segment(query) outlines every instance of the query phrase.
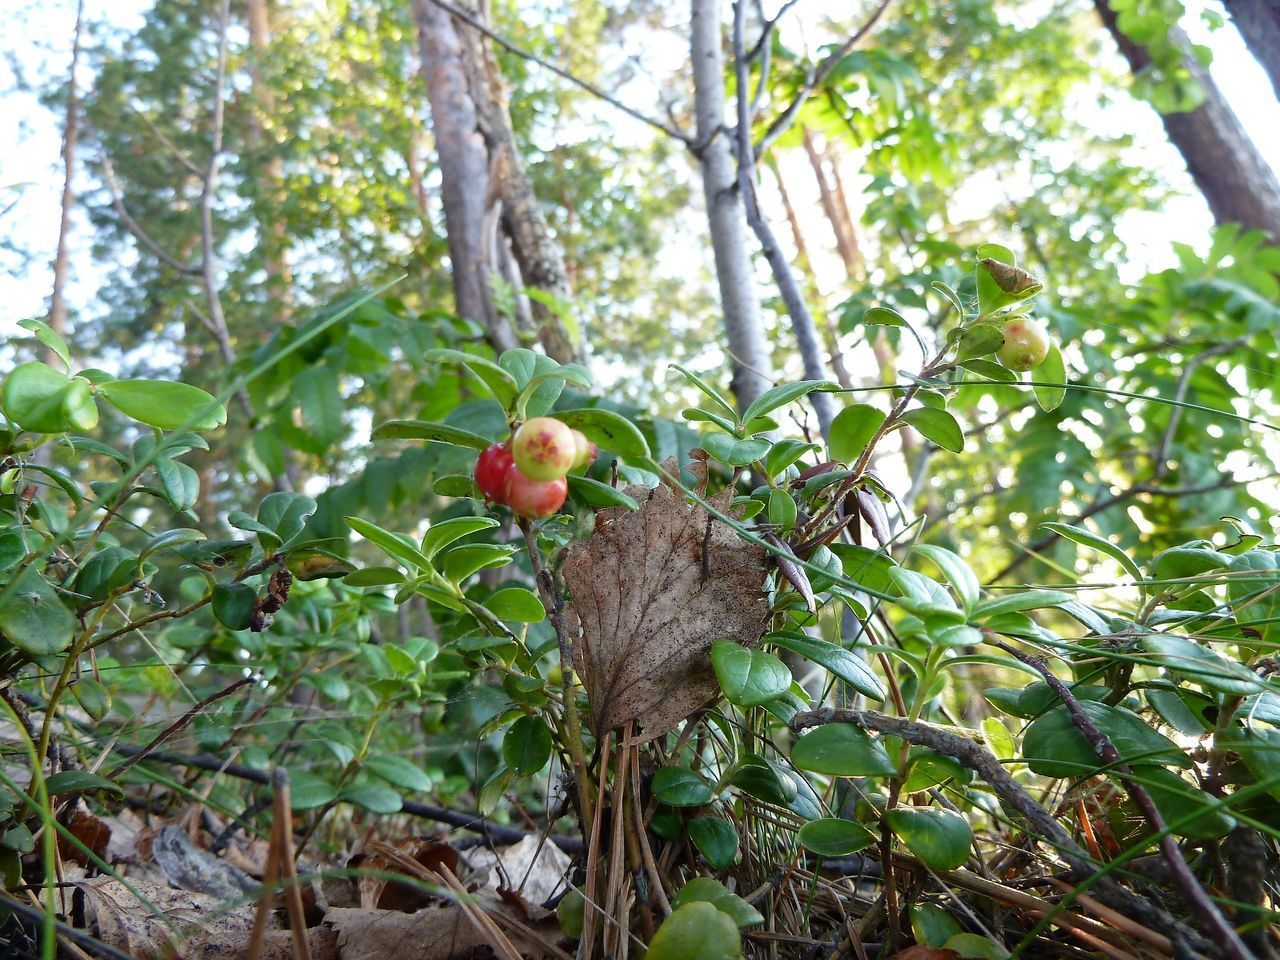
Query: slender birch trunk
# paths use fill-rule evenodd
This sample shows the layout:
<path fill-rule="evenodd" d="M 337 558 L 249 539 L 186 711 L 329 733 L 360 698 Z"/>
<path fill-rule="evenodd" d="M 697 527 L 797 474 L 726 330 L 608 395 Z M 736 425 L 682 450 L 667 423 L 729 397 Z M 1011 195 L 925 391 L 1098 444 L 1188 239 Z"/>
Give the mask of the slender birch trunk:
<path fill-rule="evenodd" d="M 721 0 L 692 0 L 691 36 L 696 124 L 696 155 L 700 166 L 728 349 L 732 359 L 732 388 L 740 409 L 744 409 L 770 386 L 771 366 L 747 244 L 747 230 L 742 197 L 737 185 L 737 171 L 727 127 L 720 11 Z"/>

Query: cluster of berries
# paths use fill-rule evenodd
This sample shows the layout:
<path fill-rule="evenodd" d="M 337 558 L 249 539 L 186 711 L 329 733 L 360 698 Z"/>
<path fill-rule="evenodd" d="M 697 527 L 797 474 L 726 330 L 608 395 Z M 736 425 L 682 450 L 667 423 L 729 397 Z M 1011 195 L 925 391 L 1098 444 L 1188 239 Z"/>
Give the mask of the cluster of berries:
<path fill-rule="evenodd" d="M 588 465 L 596 459 L 599 450 L 581 432 L 552 417 L 537 417 L 524 422 L 508 441 L 491 445 L 480 454 L 474 472 L 475 483 L 487 501 L 508 506 L 518 515 L 530 519 L 540 519 L 555 513 L 563 504 L 567 495 L 566 474 L 572 469 Z"/>

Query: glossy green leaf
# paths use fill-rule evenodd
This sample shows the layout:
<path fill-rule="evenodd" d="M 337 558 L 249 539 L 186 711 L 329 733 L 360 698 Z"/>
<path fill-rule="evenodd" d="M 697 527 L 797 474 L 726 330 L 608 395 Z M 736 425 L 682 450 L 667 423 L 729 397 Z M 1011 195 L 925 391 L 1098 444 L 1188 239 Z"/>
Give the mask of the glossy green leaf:
<path fill-rule="evenodd" d="M 498 519 L 488 516 L 479 517 L 459 517 L 440 521 L 431 525 L 423 537 L 421 545 L 422 553 L 429 558 L 434 556 L 441 549 L 465 537 L 482 530 L 495 528 L 500 525 Z"/>
<path fill-rule="evenodd" d="M 446 424 L 417 420 L 392 420 L 380 424 L 372 433 L 372 440 L 408 439 L 437 442 L 479 450 L 485 450 L 493 441 L 472 432 Z"/>
<path fill-rule="evenodd" d="M 96 774 L 83 770 L 62 770 L 46 778 L 45 783 L 46 789 L 50 795 L 57 795 L 101 790 L 121 796 L 125 795 L 123 789 L 116 783 Z"/>
<path fill-rule="evenodd" d="M 797 839 L 804 848 L 822 857 L 835 857 L 846 856 L 870 846 L 876 839 L 876 834 L 861 823 L 839 818 L 822 818 L 805 823 L 799 830 Z"/>
<path fill-rule="evenodd" d="M 546 613 L 541 600 L 535 593 L 523 587 L 511 586 L 498 590 L 484 601 L 484 606 L 502 620 L 524 623 L 537 623 L 545 619 Z"/>
<path fill-rule="evenodd" d="M 567 479 L 570 492 L 580 497 L 592 506 L 603 507 L 619 506 L 634 510 L 640 509 L 638 503 L 630 496 L 617 488 L 589 477 L 570 475 Z"/>
<path fill-rule="evenodd" d="M 902 416 L 903 421 L 917 430 L 921 435 L 943 449 L 956 453 L 962 452 L 964 448 L 964 436 L 959 424 L 953 416 L 944 410 L 930 407 L 919 407 L 905 412 Z"/>
<path fill-rule="evenodd" d="M 887 812 L 885 818 L 890 828 L 922 863 L 935 870 L 950 870 L 959 868 L 967 861 L 973 840 L 972 830 L 964 817 L 950 810 L 924 807 L 898 807 Z"/>
<path fill-rule="evenodd" d="M 979 599 L 980 587 L 976 576 L 965 561 L 955 553 L 942 547 L 930 544 L 919 544 L 913 547 L 913 552 L 921 554 L 933 562 L 941 571 L 956 592 L 966 610 L 973 610 Z"/>
<path fill-rule="evenodd" d="M 710 802 L 714 796 L 711 786 L 704 778 L 694 771 L 679 767 L 665 766 L 657 769 L 652 781 L 653 794 L 660 802 L 679 807 L 704 805 Z"/>
<path fill-rule="evenodd" d="M 750 649 L 729 641 L 716 641 L 711 648 L 711 660 L 722 691 L 730 702 L 741 707 L 757 706 L 782 695 L 789 689 L 791 682 L 790 670 L 779 659 L 763 651 Z"/>
<path fill-rule="evenodd" d="M 509 563 L 518 550 L 516 546 L 508 545 L 477 543 L 453 547 L 443 557 L 443 572 L 446 578 L 455 583 L 460 584 L 466 579 L 480 570 L 504 566 Z"/>
<path fill-rule="evenodd" d="M 385 754 L 376 754 L 368 757 L 364 764 L 364 769 L 397 787 L 414 792 L 429 792 L 432 788 L 432 779 L 418 765 L 402 757 Z"/>
<path fill-rule="evenodd" d="M 502 747 L 503 757 L 509 768 L 518 775 L 530 775 L 539 772 L 550 759 L 554 746 L 551 730 L 542 717 L 527 715 L 519 718 L 511 725 L 504 737 Z"/>
<path fill-rule="evenodd" d="M 708 398 L 729 418 L 736 421 L 737 413 L 733 406 L 725 396 L 708 384 L 705 380 L 679 364 L 670 364 L 670 368 L 675 369 Z"/>
<path fill-rule="evenodd" d="M 430 559 L 407 537 L 390 532 L 369 521 L 356 517 L 347 516 L 344 521 L 350 528 L 376 545 L 386 554 L 403 563 L 411 569 L 428 570 L 431 566 Z"/>
<path fill-rule="evenodd" d="M 68 371 L 72 365 L 69 350 L 65 339 L 47 323 L 37 318 L 28 318 L 18 321 L 19 326 L 30 331 L 35 334 L 36 338 L 58 357 Z"/>
<path fill-rule="evenodd" d="M 823 774 L 852 777 L 865 776 L 891 776 L 897 773 L 896 767 L 881 744 L 859 728 L 850 723 L 831 723 L 819 727 L 799 737 L 791 749 L 791 761 L 799 769 Z"/>
<path fill-rule="evenodd" d="M 769 451 L 770 443 L 765 439 L 740 439 L 724 433 L 710 433 L 702 436 L 702 445 L 713 459 L 732 466 L 746 466 L 761 458 Z"/>
<path fill-rule="evenodd" d="M 884 701 L 888 695 L 883 684 L 864 659 L 856 653 L 832 643 L 803 634 L 792 632 L 769 633 L 765 638 L 765 642 L 788 649 L 824 667 L 859 693 L 878 701 Z"/>
<path fill-rule="evenodd" d="M 237 582 L 217 583 L 212 592 L 211 609 L 218 622 L 229 629 L 235 631 L 247 629 L 251 623 L 257 599 L 257 592 L 247 584 Z"/>
<path fill-rule="evenodd" d="M 1004 337 L 998 324 L 984 322 L 971 325 L 964 330 L 960 337 L 956 356 L 959 361 L 966 361 L 987 356 L 996 352 L 1004 344 Z"/>
<path fill-rule="evenodd" d="M 579 430 L 602 450 L 608 450 L 625 457 L 640 459 L 649 457 L 650 453 L 647 442 L 638 428 L 627 419 L 610 411 L 598 407 L 557 412 L 556 417 L 571 428 Z"/>
<path fill-rule="evenodd" d="M 1033 387 L 1038 404 L 1047 412 L 1055 410 L 1065 400 L 1067 379 L 1065 364 L 1057 342 L 1050 342 L 1049 349 L 1044 361 L 1034 369 L 1032 375 L 1037 384 Z"/>
<path fill-rule="evenodd" d="M 741 897 L 731 892 L 719 881 L 710 877 L 699 876 L 691 879 L 676 893 L 672 900 L 672 907 L 678 909 L 688 904 L 701 903 L 710 904 L 729 918 L 738 927 L 746 927 L 764 923 L 764 918 L 754 907 Z"/>
<path fill-rule="evenodd" d="M 886 414 L 870 404 L 856 403 L 847 406 L 836 415 L 832 422 L 828 437 L 828 450 L 832 459 L 844 463 L 855 463 L 886 418 Z"/>
<path fill-rule="evenodd" d="M 39 361 L 33 361 L 16 366 L 5 379 L 0 391 L 0 410 L 10 422 L 25 430 L 36 433 L 59 433 L 78 428 L 67 415 L 64 404 L 72 382 L 66 375 Z"/>
<path fill-rule="evenodd" d="M 1091 775 L 1104 766 L 1094 748 L 1074 725 L 1066 705 L 1059 705 L 1033 721 L 1024 734 L 1022 754 L 1033 772 L 1050 777 L 1073 778 Z M 1175 743 L 1157 732 L 1134 713 L 1094 701 L 1081 701 L 1082 710 L 1112 742 L 1123 760 L 1130 764 L 1168 765 L 1189 766 L 1191 762 Z"/>
<path fill-rule="evenodd" d="M 1226 659 L 1206 647 L 1191 640 L 1166 634 L 1146 634 L 1141 640 L 1143 646 L 1157 663 L 1172 674 L 1209 691 L 1241 696 L 1247 696 L 1260 692 L 1264 686 L 1257 675 L 1243 664 Z"/>
<path fill-rule="evenodd" d="M 1236 822 L 1226 809 L 1216 806 L 1218 800 L 1172 771 L 1157 767 L 1145 767 L 1137 772 L 1138 778 L 1152 798 L 1166 823 L 1172 827 L 1176 836 L 1208 840 L 1219 838 L 1226 835 Z"/>
<path fill-rule="evenodd" d="M 77 619 L 62 602 L 51 583 L 32 566 L 27 566 L 7 587 L 0 598 L 0 634 L 21 651 L 32 656 L 46 656 L 58 653 L 69 645 L 77 626 Z"/>
<path fill-rule="evenodd" d="M 111 405 L 133 419 L 161 429 L 170 430 L 176 429 L 205 430 L 213 429 L 227 423 L 227 410 L 214 397 L 199 388 L 182 382 L 136 379 L 110 381 L 99 386 L 99 392 Z"/>
<path fill-rule="evenodd" d="M 1137 581 L 1144 580 L 1141 571 L 1133 561 L 1124 551 L 1108 540 L 1080 527 L 1060 522 L 1046 522 L 1040 526 L 1078 544 L 1089 547 L 1113 559 L 1130 575 Z"/>
<path fill-rule="evenodd" d="M 737 859 L 739 842 L 737 830 L 730 822 L 718 817 L 698 817 L 691 820 L 688 825 L 689 837 L 698 851 L 714 869 L 720 870 L 729 868 Z"/>
<path fill-rule="evenodd" d="M 708 902 L 690 902 L 675 910 L 662 924 L 653 938 L 645 955 L 647 960 L 739 960 L 742 951 L 741 938 L 736 925 L 728 916 Z"/>
<path fill-rule="evenodd" d="M 497 364 L 477 356 L 450 349 L 432 349 L 424 354 L 424 360 L 454 364 L 460 364 L 485 386 L 489 391 L 505 408 L 509 409 L 519 389 L 513 376 Z"/>
<path fill-rule="evenodd" d="M 305 495 L 289 492 L 276 492 L 266 496 L 262 501 L 257 512 L 257 520 L 274 532 L 277 545 L 288 545 L 302 533 L 307 521 L 316 512 L 317 504 L 315 500 Z M 271 549 L 270 543 L 260 535 L 264 549 Z"/>
<path fill-rule="evenodd" d="M 839 385 L 827 380 L 802 380 L 782 384 L 767 391 L 752 402 L 742 416 L 742 422 L 748 424 L 756 418 L 770 413 L 815 391 L 837 389 Z"/>
<path fill-rule="evenodd" d="M 358 784 L 344 787 L 337 798 L 342 801 L 353 804 L 376 814 L 389 815 L 399 812 L 403 806 L 402 798 L 396 790 L 382 784 Z M 298 809 L 296 800 L 293 808 Z"/>

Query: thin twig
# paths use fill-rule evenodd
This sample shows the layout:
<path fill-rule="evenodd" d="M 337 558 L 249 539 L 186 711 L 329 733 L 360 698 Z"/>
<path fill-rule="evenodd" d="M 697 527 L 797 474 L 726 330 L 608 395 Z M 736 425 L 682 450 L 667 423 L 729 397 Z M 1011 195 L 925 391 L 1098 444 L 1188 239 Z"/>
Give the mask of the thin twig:
<path fill-rule="evenodd" d="M 866 22 L 838 48 L 817 65 L 810 66 L 800 91 L 788 106 L 769 126 L 760 140 L 755 152 L 760 155 L 774 142 L 791 127 L 800 108 L 815 88 L 821 84 L 839 64 L 842 59 L 871 31 L 889 6 L 891 0 L 882 0 Z"/>
<path fill-rule="evenodd" d="M 1053 673 L 1043 658 L 1023 653 L 989 634 L 987 640 L 1039 672 L 1068 709 L 1074 726 L 1083 734 L 1107 768 L 1122 779 L 1131 798 L 1138 807 L 1151 830 L 1160 836 L 1159 847 L 1170 873 L 1172 883 L 1187 904 L 1200 919 L 1211 936 L 1231 960 L 1255 960 L 1251 952 L 1193 874 L 1183 855 L 1176 838 L 1170 833 L 1164 819 L 1148 791 L 1134 777 L 1132 771 L 1108 736 L 1099 729 L 1064 682 Z"/>
<path fill-rule="evenodd" d="M 539 65 L 625 113 L 629 116 L 687 144 L 692 142 L 691 138 L 674 127 L 653 118 L 615 98 L 593 83 L 580 78 L 514 42 L 496 31 L 472 14 L 445 0 L 429 0 L 434 4 L 475 29 L 517 56 Z"/>
<path fill-rule="evenodd" d="M 184 714 L 158 734 L 152 741 L 112 769 L 105 777 L 113 780 L 149 754 L 167 740 L 182 730 L 208 706 L 230 695 L 254 680 L 253 676 L 241 678 L 227 687 L 212 694 L 195 704 Z"/>
<path fill-rule="evenodd" d="M 851 723 L 861 728 L 895 736 L 910 744 L 927 747 L 957 760 L 983 778 L 1001 799 L 1020 814 L 1035 831 L 1056 850 L 1068 866 L 1071 879 L 1082 882 L 1096 877 L 1099 867 L 1051 814 L 1012 777 L 996 757 L 973 740 L 926 723 L 889 716 L 872 711 L 827 708 L 797 713 L 788 724 L 794 732 L 829 723 Z M 1103 900 L 1126 912 L 1145 925 L 1175 940 L 1181 936 L 1192 948 L 1210 954 L 1217 954 L 1216 946 L 1179 923 L 1157 906 L 1122 887 L 1109 877 L 1100 877 L 1096 885 Z"/>
<path fill-rule="evenodd" d="M 112 163 L 109 157 L 104 154 L 100 160 L 106 184 L 111 195 L 113 206 L 124 225 L 135 238 L 164 264 L 179 273 L 186 275 L 199 275 L 203 269 L 203 264 L 186 265 L 169 255 L 132 217 L 125 206 L 123 196 L 116 180 Z"/>

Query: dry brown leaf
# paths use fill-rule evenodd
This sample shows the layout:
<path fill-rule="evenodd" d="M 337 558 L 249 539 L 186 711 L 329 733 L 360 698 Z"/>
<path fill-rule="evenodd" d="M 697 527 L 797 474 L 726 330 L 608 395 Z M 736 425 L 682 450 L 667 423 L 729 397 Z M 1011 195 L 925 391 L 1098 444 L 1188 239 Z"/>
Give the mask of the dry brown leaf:
<path fill-rule="evenodd" d="M 531 833 L 519 843 L 496 850 L 481 848 L 471 853 L 468 859 L 473 869 L 491 871 L 485 884 L 487 888 L 496 890 L 505 901 L 518 907 L 528 919 L 542 920 L 554 912 L 541 905 L 551 900 L 566 884 L 573 861 L 553 843 Z"/>
<path fill-rule="evenodd" d="M 328 911 L 324 923 L 337 931 L 340 960 L 470 960 L 474 957 L 492 956 L 487 939 L 453 902 L 430 905 L 412 914 L 393 911 L 335 908 Z M 501 913 L 523 920 L 512 909 L 486 892 L 477 895 L 474 902 L 488 913 Z M 525 957 L 540 958 L 548 954 L 544 948 L 521 938 L 513 930 L 505 930 L 506 935 Z M 554 922 L 537 925 L 536 932 L 552 941 L 559 935 Z"/>
<path fill-rule="evenodd" d="M 247 937 L 253 921 L 254 904 L 229 905 L 212 896 L 170 888 L 133 879 L 129 884 L 159 909 L 163 916 L 158 916 L 124 884 L 112 878 L 101 877 L 82 881 L 76 887 L 85 894 L 88 918 L 96 928 L 96 936 L 102 941 L 139 960 L 173 956 L 174 948 L 185 945 L 192 937 L 201 940 L 219 937 Z"/>
<path fill-rule="evenodd" d="M 99 860 L 105 860 L 112 838 L 112 831 L 109 824 L 89 811 L 81 799 L 66 824 L 69 832 L 95 855 Z M 66 838 L 59 834 L 58 841 L 59 851 L 62 857 L 86 867 L 90 866 L 91 860 L 79 847 L 75 846 Z"/>
<path fill-rule="evenodd" d="M 422 888 L 423 880 L 414 877 L 411 884 L 399 883 L 380 876 L 362 876 L 358 878 L 359 904 L 362 908 L 389 910 L 412 913 L 437 898 Z M 434 872 L 439 872 L 446 869 L 458 876 L 460 861 L 459 853 L 447 844 L 426 838 L 407 837 L 389 845 L 400 854 Z M 392 859 L 375 851 L 353 856 L 348 863 L 348 868 L 379 873 L 405 873 Z"/>
<path fill-rule="evenodd" d="M 663 735 L 719 693 L 709 656 L 710 645 L 720 638 L 754 646 L 762 635 L 768 611 L 763 588 L 766 574 L 766 551 L 742 541 L 732 530 L 700 508 L 687 505 L 682 493 L 663 483 L 653 490 L 633 485 L 625 491 L 642 505 L 638 512 L 619 507 L 599 511 L 593 536 L 568 548 L 562 574 L 571 599 L 564 622 L 573 646 L 574 665 L 586 688 L 596 736 L 632 720 L 640 722 L 646 739 Z M 709 501 L 722 512 L 728 511 L 733 492 L 728 488 Z M 705 489 L 706 464 L 700 461 L 692 466 Z M 663 465 L 674 474 L 673 460 Z"/>
<path fill-rule="evenodd" d="M 208 938 L 187 943 L 179 956 L 181 960 L 247 960 L 248 934 L 219 934 Z M 273 930 L 266 933 L 255 960 L 295 960 L 292 932 L 286 930 Z M 311 960 L 339 960 L 336 932 L 327 926 L 317 926 L 306 931 L 308 950 Z"/>
<path fill-rule="evenodd" d="M 163 870 L 170 884 L 181 889 L 207 894 L 224 901 L 236 900 L 257 889 L 258 884 L 240 869 L 193 842 L 184 830 L 172 824 L 160 830 L 153 839 L 151 849 L 153 859 Z"/>

